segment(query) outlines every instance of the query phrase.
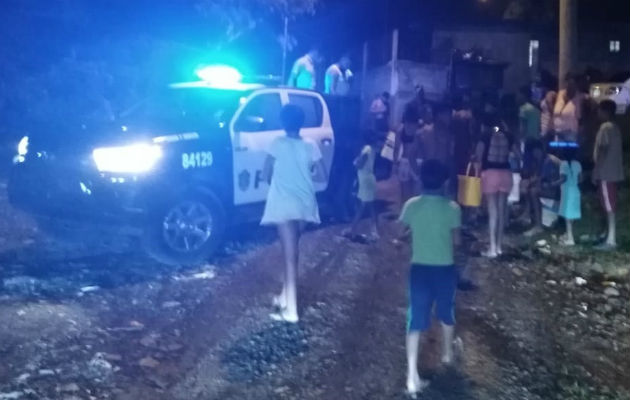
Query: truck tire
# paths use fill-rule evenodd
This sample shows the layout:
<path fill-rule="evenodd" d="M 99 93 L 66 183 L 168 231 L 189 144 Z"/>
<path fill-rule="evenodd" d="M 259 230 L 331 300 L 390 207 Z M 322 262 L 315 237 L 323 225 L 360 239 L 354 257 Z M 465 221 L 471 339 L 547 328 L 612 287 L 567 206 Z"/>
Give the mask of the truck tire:
<path fill-rule="evenodd" d="M 216 251 L 218 246 L 222 243 L 226 228 L 226 220 L 224 207 L 217 197 L 210 193 L 186 192 L 161 203 L 150 212 L 143 236 L 144 250 L 155 260 L 165 264 L 175 266 L 196 264 L 205 261 Z"/>

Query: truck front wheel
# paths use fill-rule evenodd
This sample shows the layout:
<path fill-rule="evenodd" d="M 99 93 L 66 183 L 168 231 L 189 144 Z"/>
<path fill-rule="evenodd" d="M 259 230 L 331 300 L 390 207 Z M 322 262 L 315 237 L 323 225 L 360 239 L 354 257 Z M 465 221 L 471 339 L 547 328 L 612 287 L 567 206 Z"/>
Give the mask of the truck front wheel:
<path fill-rule="evenodd" d="M 213 254 L 221 243 L 225 232 L 225 211 L 220 201 L 211 194 L 188 193 L 163 202 L 150 213 L 144 234 L 144 242 L 147 253 L 158 261 L 170 265 L 180 265 L 193 264 L 205 261 Z"/>

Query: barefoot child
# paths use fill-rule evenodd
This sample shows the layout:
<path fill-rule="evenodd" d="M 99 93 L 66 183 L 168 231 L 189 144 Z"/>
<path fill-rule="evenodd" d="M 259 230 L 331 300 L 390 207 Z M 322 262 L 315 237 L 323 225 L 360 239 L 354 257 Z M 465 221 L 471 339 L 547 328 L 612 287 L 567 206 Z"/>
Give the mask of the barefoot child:
<path fill-rule="evenodd" d="M 569 247 L 575 245 L 573 230 L 573 221 L 581 219 L 581 195 L 579 185 L 582 179 L 582 167 L 580 163 L 577 159 L 577 144 L 573 142 L 561 142 L 563 144 L 562 159 L 560 166 L 560 178 L 558 182 L 561 186 L 561 198 L 560 202 L 559 215 L 565 219 L 566 225 L 566 234 L 561 243 Z"/>
<path fill-rule="evenodd" d="M 622 139 L 620 131 L 618 127 L 613 121 L 616 109 L 616 105 L 614 101 L 610 100 L 603 100 L 599 106 L 599 117 L 603 122 L 597 134 L 593 157 L 595 164 L 592 177 L 594 183 L 598 184 L 602 205 L 606 213 L 608 227 L 605 241 L 602 245 L 598 246 L 598 250 L 610 250 L 615 249 L 617 245 L 616 238 L 616 217 L 617 183 L 624 181 L 622 146 Z"/>
<path fill-rule="evenodd" d="M 409 275 L 409 302 L 407 344 L 407 359 L 408 363 L 407 392 L 413 396 L 422 391 L 429 383 L 419 377 L 417 366 L 421 332 L 429 330 L 434 302 L 437 317 L 441 322 L 443 335 L 442 350 L 442 362 L 449 365 L 453 362 L 454 316 L 454 299 L 457 281 L 457 273 L 454 263 L 454 247 L 459 244 L 459 230 L 461 223 L 461 211 L 458 205 L 444 197 L 445 185 L 449 176 L 448 169 L 438 160 L 427 160 L 421 165 L 420 173 L 424 189 L 423 195 L 410 199 L 405 205 L 399 220 L 412 230 L 412 263 Z"/>
<path fill-rule="evenodd" d="M 357 197 L 360 203 L 348 234 L 350 238 L 356 238 L 359 222 L 365 211 L 368 211 L 372 220 L 372 231 L 369 239 L 376 240 L 380 237 L 378 230 L 378 217 L 374 205 L 376 186 L 376 178 L 374 172 L 375 154 L 376 156 L 375 143 L 376 135 L 371 131 L 365 133 L 365 145 L 360 154 L 354 161 L 354 165 L 357 170 L 358 186 L 358 190 Z"/>
<path fill-rule="evenodd" d="M 495 115 L 488 115 L 484 118 L 483 127 L 484 133 L 476 148 L 476 158 L 482 171 L 481 178 L 482 190 L 488 210 L 489 238 L 489 249 L 481 254 L 489 258 L 495 258 L 501 255 L 503 251 L 502 247 L 505 229 L 505 219 L 508 195 L 512 191 L 513 179 L 509 161 L 510 153 L 515 153 L 520 160 L 520 147 L 509 133 L 498 126 L 504 125 Z"/>
<path fill-rule="evenodd" d="M 263 175 L 270 185 L 261 225 L 276 225 L 281 242 L 285 261 L 285 272 L 281 294 L 275 297 L 273 302 L 279 311 L 270 315 L 273 320 L 294 323 L 298 322 L 296 279 L 299 256 L 299 242 L 301 231 L 306 223 L 319 223 L 320 219 L 311 170 L 315 166 L 315 175 L 320 179 L 325 179 L 326 173 L 321 153 L 316 144 L 302 140 L 300 130 L 304 122 L 304 114 L 301 108 L 293 105 L 286 105 L 281 112 L 281 119 L 286 135 L 275 139 L 271 145 L 265 163 Z"/>

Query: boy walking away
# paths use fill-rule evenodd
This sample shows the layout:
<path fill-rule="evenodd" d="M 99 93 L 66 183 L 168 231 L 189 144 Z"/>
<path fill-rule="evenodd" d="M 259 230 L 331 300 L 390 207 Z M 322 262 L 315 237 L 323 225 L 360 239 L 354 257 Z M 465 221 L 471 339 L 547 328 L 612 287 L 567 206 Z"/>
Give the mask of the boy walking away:
<path fill-rule="evenodd" d="M 424 188 L 423 195 L 410 199 L 405 205 L 399 220 L 412 230 L 412 258 L 409 276 L 409 307 L 406 345 L 408 366 L 407 391 L 409 395 L 414 396 L 422 391 L 429 383 L 420 378 L 418 372 L 418 359 L 421 333 L 429 330 L 434 302 L 437 317 L 441 322 L 443 335 L 442 350 L 442 363 L 452 364 L 454 360 L 453 348 L 454 332 L 454 299 L 457 282 L 457 273 L 454 263 L 454 247 L 460 243 L 459 230 L 461 223 L 461 211 L 458 205 L 444 197 L 446 182 L 448 178 L 448 170 L 439 160 L 427 160 L 421 165 L 420 173 Z"/>
<path fill-rule="evenodd" d="M 594 150 L 593 158 L 595 164 L 592 177 L 594 183 L 598 184 L 602 204 L 607 216 L 607 221 L 608 229 L 605 242 L 596 248 L 600 250 L 611 250 L 616 248 L 616 219 L 615 219 L 617 196 L 617 183 L 623 181 L 624 177 L 623 169 L 622 148 L 622 142 L 620 130 L 613 121 L 616 109 L 616 103 L 611 100 L 603 100 L 599 106 L 599 117 L 603 121 L 597 134 Z"/>
<path fill-rule="evenodd" d="M 358 190 L 357 197 L 360 203 L 350 229 L 348 232 L 344 232 L 344 236 L 348 236 L 353 240 L 358 239 L 357 231 L 360 220 L 366 211 L 369 212 L 373 224 L 370 239 L 377 240 L 380 236 L 378 230 L 378 218 L 374 204 L 376 188 L 376 178 L 374 172 L 374 167 L 376 152 L 375 146 L 376 136 L 374 132 L 368 131 L 365 135 L 365 145 L 360 154 L 354 161 L 354 165 L 357 170 L 358 186 Z"/>
<path fill-rule="evenodd" d="M 285 105 L 281 112 L 281 120 L 287 135 L 276 138 L 272 143 L 264 167 L 263 175 L 270 184 L 261 225 L 276 225 L 285 258 L 285 272 L 281 294 L 273 298 L 273 304 L 279 311 L 270 315 L 273 320 L 294 323 L 298 323 L 297 294 L 297 270 L 299 258 L 299 241 L 301 233 L 306 223 L 320 223 L 319 211 L 314 188 L 313 179 L 325 179 L 326 173 L 320 150 L 316 144 L 302 140 L 300 133 L 305 118 L 302 109 L 294 105 Z M 312 177 L 311 171 L 314 166 L 316 178 Z"/>

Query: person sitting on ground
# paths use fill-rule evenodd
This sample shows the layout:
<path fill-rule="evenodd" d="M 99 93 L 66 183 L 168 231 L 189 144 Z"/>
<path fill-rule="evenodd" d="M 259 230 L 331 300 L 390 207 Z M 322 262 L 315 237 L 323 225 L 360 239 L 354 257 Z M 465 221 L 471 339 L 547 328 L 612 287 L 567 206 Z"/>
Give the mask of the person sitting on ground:
<path fill-rule="evenodd" d="M 369 131 L 364 134 L 365 144 L 360 154 L 354 161 L 354 165 L 357 170 L 358 186 L 359 184 L 357 197 L 360 203 L 350 229 L 346 232 L 344 232 L 344 236 L 348 236 L 352 239 L 357 239 L 358 226 L 361 218 L 367 210 L 372 220 L 372 231 L 369 239 L 376 240 L 380 237 L 378 229 L 378 217 L 374 204 L 376 189 L 376 178 L 374 172 L 374 168 L 376 153 L 375 143 L 376 141 L 376 133 Z"/>
<path fill-rule="evenodd" d="M 575 241 L 573 231 L 573 221 L 581 219 L 581 195 L 579 185 L 582 179 L 582 167 L 580 163 L 577 159 L 577 152 L 578 146 L 573 142 L 558 142 L 564 146 L 561 151 L 562 157 L 560 161 L 560 179 L 554 184 L 561 185 L 561 197 L 559 211 L 559 215 L 564 218 L 566 225 L 566 233 L 562 240 L 562 244 L 568 246 L 575 246 Z"/>
<path fill-rule="evenodd" d="M 448 366 L 454 362 L 453 346 L 454 342 L 454 300 L 457 282 L 457 272 L 454 263 L 455 248 L 460 242 L 459 231 L 461 224 L 461 211 L 457 203 L 450 201 L 444 196 L 448 177 L 448 170 L 439 160 L 427 160 L 422 165 L 420 171 L 424 193 L 411 199 L 405 204 L 400 219 L 403 225 L 411 229 L 412 237 L 412 257 L 409 275 L 409 306 L 406 344 L 408 368 L 407 379 L 407 392 L 414 396 L 427 386 L 428 382 L 421 379 L 418 373 L 418 359 L 421 333 L 429 330 L 434 302 L 437 317 L 442 323 L 442 362 Z"/>
<path fill-rule="evenodd" d="M 285 269 L 282 292 L 274 298 L 272 303 L 280 310 L 270 315 L 273 320 L 294 323 L 298 323 L 297 294 L 297 270 L 299 259 L 299 240 L 304 226 L 308 223 L 320 224 L 320 219 L 313 180 L 326 181 L 326 170 L 319 147 L 315 143 L 302 140 L 300 131 L 304 123 L 304 113 L 300 107 L 293 105 L 285 105 L 281 111 L 281 120 L 287 136 L 280 136 L 272 142 L 263 168 L 263 177 L 270 184 L 261 225 L 276 225 L 281 242 L 285 261 Z M 313 167 L 315 168 L 314 176 L 310 173 Z"/>
<path fill-rule="evenodd" d="M 622 140 L 619 128 L 613 121 L 616 110 L 616 103 L 611 100 L 603 100 L 599 106 L 599 117 L 603 121 L 597 134 L 594 150 L 593 158 L 595 165 L 592 174 L 592 180 L 598 187 L 603 208 L 606 213 L 607 223 L 607 232 L 605 242 L 596 248 L 603 250 L 611 250 L 616 248 L 616 227 L 617 183 L 624 181 L 622 146 Z"/>

